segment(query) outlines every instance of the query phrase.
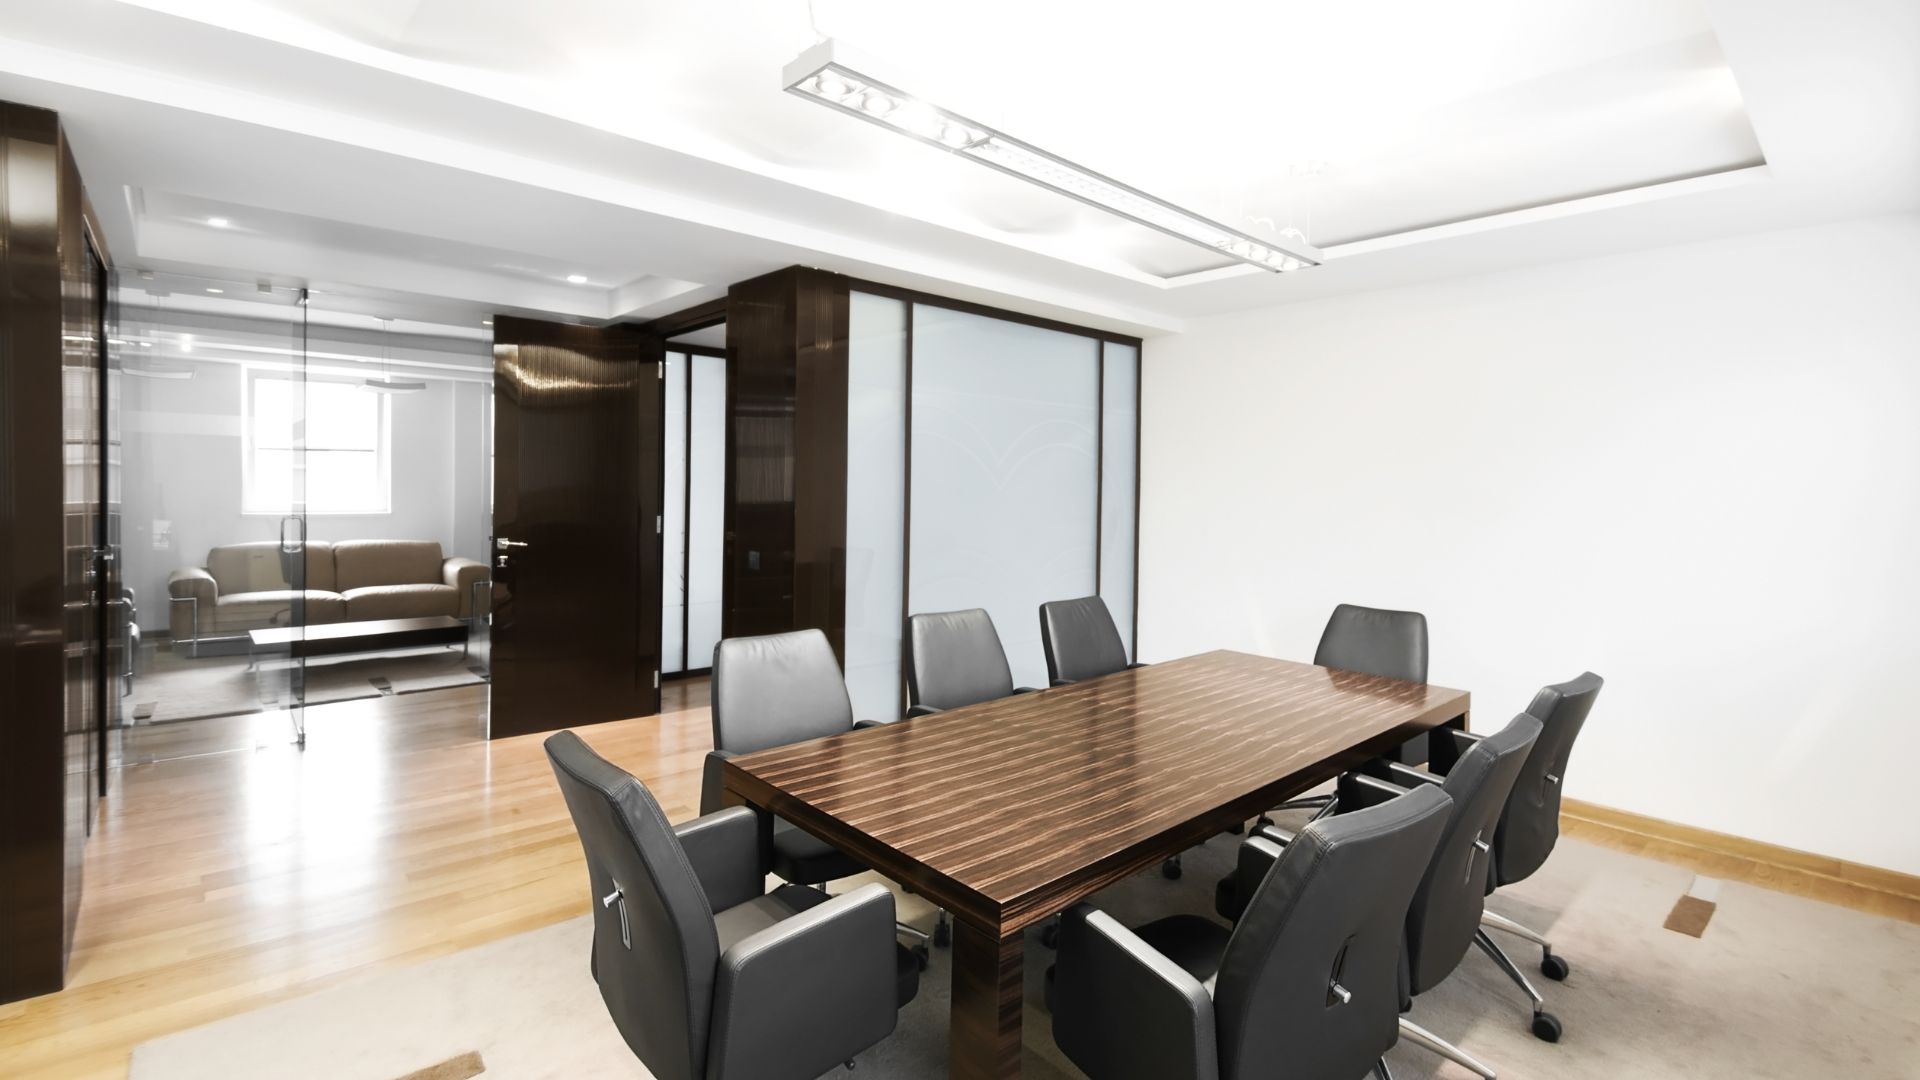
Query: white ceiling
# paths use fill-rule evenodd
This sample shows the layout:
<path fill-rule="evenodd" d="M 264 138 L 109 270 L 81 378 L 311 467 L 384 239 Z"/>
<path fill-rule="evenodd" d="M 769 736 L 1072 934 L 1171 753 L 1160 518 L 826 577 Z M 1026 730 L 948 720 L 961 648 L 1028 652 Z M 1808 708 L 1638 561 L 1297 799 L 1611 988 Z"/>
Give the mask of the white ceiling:
<path fill-rule="evenodd" d="M 471 327 L 496 310 L 594 320 L 653 317 L 723 294 L 726 284 L 794 262 L 1144 334 L 1176 331 L 1191 317 L 1344 292 L 1830 218 L 1920 207 L 1920 5 L 1898 0 L 1809 5 L 1785 0 L 1514 0 L 1090 5 L 980 0 L 964 5 L 838 0 L 807 0 L 567 0 L 266 0 L 251 3 L 0 0 L 0 97 L 60 109 L 119 266 L 310 287 L 337 310 Z M 1295 226 L 1329 255 L 1326 265 L 1284 277 L 1256 271 L 781 92 L 779 69 L 823 33 L 874 59 L 872 76 L 1254 234 Z"/>

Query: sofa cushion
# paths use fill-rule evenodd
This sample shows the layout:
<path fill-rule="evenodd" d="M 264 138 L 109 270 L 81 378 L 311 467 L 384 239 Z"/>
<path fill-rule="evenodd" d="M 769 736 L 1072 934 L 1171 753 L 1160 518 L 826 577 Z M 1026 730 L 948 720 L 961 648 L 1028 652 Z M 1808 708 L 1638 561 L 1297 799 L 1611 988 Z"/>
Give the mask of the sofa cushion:
<path fill-rule="evenodd" d="M 203 634 L 213 630 L 232 631 L 291 626 L 293 622 L 293 602 L 299 594 L 291 590 L 264 590 L 251 592 L 220 595 L 210 613 L 202 609 L 200 629 Z M 347 604 L 339 594 L 321 590 L 306 590 L 303 620 L 308 624 L 339 622 L 347 618 Z"/>
<path fill-rule="evenodd" d="M 294 564 L 283 554 L 278 541 L 262 541 L 218 546 L 209 551 L 206 567 L 217 583 L 221 595 L 292 589 L 287 571 Z M 332 544 L 309 541 L 305 546 L 307 563 L 305 589 L 331 592 L 336 590 Z"/>
<path fill-rule="evenodd" d="M 459 608 L 459 591 L 454 587 L 441 584 L 397 584 L 350 589 L 344 593 L 347 618 L 353 621 L 422 617 L 439 615 L 456 616 Z"/>
<path fill-rule="evenodd" d="M 442 577 L 442 550 L 438 542 L 403 540 L 356 540 L 336 542 L 333 546 L 336 588 L 343 593 L 367 587 L 409 584 L 439 584 Z"/>

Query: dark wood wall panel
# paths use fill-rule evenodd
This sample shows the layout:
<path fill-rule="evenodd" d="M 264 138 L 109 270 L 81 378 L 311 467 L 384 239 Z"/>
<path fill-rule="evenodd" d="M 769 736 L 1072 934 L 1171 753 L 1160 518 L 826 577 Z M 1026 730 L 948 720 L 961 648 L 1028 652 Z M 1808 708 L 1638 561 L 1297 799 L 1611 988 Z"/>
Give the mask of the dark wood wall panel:
<path fill-rule="evenodd" d="M 729 290 L 726 317 L 729 359 L 726 503 L 727 529 L 723 594 L 723 636 L 732 637 L 808 628 L 823 629 L 840 655 L 844 636 L 848 294 L 844 277 L 796 267 L 740 283 Z"/>
<path fill-rule="evenodd" d="M 98 440 L 97 416 L 89 420 L 88 398 L 98 392 L 99 279 L 88 271 L 83 238 L 85 203 L 77 170 L 52 112 L 0 102 L 0 1002 L 57 990 L 62 983 L 81 886 L 81 860 L 97 763 L 99 589 L 88 577 L 90 553 L 98 523 L 97 491 L 86 476 L 79 477 L 70 509 L 64 460 L 69 427 L 68 380 L 77 396 L 72 437 Z"/>

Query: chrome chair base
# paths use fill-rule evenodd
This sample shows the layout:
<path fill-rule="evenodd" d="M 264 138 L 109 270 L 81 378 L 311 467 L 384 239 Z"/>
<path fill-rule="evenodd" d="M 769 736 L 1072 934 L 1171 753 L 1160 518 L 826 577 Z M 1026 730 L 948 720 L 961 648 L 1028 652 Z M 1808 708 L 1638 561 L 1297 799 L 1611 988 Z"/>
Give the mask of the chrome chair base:
<path fill-rule="evenodd" d="M 1453 1061 L 1486 1080 L 1497 1080 L 1497 1075 L 1493 1069 L 1402 1016 L 1399 1021 L 1401 1035 L 1415 1045 Z"/>
<path fill-rule="evenodd" d="M 1531 1030 L 1536 1037 L 1548 1042 L 1558 1042 L 1563 1032 L 1561 1022 L 1544 1008 L 1544 999 L 1512 959 L 1487 933 L 1485 929 L 1475 929 L 1474 943 L 1529 997 L 1532 1008 Z"/>

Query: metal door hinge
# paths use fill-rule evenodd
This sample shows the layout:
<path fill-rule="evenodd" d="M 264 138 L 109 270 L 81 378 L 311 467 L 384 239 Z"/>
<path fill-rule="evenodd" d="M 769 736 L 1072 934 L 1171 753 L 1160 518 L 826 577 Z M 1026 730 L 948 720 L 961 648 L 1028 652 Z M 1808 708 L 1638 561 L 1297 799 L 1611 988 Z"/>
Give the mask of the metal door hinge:
<path fill-rule="evenodd" d="M 657 669 L 653 674 L 653 686 L 655 689 L 659 689 L 661 684 L 661 674 Z"/>
<path fill-rule="evenodd" d="M 657 379 L 664 380 L 664 361 L 657 361 Z"/>
<path fill-rule="evenodd" d="M 656 534 L 659 535 L 663 534 L 663 515 L 656 515 Z"/>

